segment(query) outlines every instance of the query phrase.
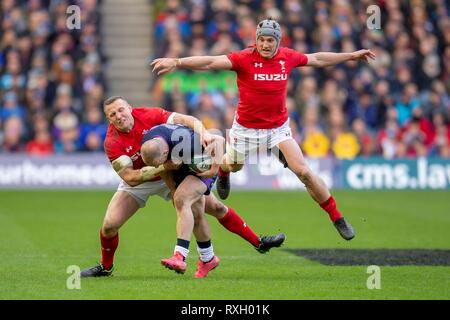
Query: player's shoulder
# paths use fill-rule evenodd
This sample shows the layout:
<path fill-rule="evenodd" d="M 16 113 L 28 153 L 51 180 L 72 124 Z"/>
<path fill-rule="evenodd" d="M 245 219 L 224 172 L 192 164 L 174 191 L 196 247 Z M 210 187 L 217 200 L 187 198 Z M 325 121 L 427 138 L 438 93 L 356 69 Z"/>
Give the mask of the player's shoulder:
<path fill-rule="evenodd" d="M 164 111 L 164 109 L 160 107 L 141 106 L 139 107 L 133 107 L 132 111 L 133 115 L 138 116 L 143 115 L 147 115 L 158 114 Z"/>
<path fill-rule="evenodd" d="M 230 53 L 236 55 L 237 55 L 242 58 L 250 57 L 255 54 L 257 53 L 256 46 L 249 46 L 241 50 Z"/>
<path fill-rule="evenodd" d="M 110 123 L 108 126 L 106 136 L 105 140 L 106 139 L 110 139 L 118 136 L 118 132 L 116 128 Z"/>
<path fill-rule="evenodd" d="M 111 124 L 108 127 L 108 128 L 104 142 L 104 149 L 108 156 L 122 146 L 123 143 L 121 135 L 120 135 L 118 130 Z"/>
<path fill-rule="evenodd" d="M 107 144 L 112 144 L 116 142 L 121 140 L 121 137 L 118 130 L 111 124 L 109 124 L 105 138 L 104 143 Z"/>
<path fill-rule="evenodd" d="M 280 47 L 277 57 L 278 59 L 282 59 L 287 61 L 291 61 L 295 64 L 303 65 L 306 64 L 300 61 L 304 61 L 306 56 L 302 53 L 294 49 L 286 47 Z"/>
<path fill-rule="evenodd" d="M 161 107 L 137 107 L 139 108 L 134 108 L 132 113 L 134 118 L 139 122 L 143 123 L 147 126 L 153 126 L 158 124 L 165 123 L 172 113 L 168 111 Z"/>
<path fill-rule="evenodd" d="M 279 54 L 282 55 L 287 56 L 285 57 L 290 56 L 292 56 L 294 54 L 301 53 L 299 52 L 294 49 L 287 47 L 280 47 L 279 50 Z"/>

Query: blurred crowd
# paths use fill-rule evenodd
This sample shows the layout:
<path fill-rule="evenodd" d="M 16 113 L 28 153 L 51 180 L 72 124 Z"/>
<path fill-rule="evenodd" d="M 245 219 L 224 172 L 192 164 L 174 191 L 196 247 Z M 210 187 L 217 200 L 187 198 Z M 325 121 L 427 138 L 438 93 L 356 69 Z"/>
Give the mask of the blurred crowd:
<path fill-rule="evenodd" d="M 304 67 L 294 70 L 289 82 L 287 104 L 294 136 L 306 155 L 313 157 L 333 156 L 344 159 L 359 156 L 383 156 L 387 158 L 426 156 L 450 157 L 450 32 L 449 3 L 444 0 L 378 0 L 169 0 L 153 0 L 155 16 L 154 41 L 155 57 L 180 57 L 194 55 L 219 55 L 242 49 L 255 43 L 256 22 L 271 16 L 281 23 L 283 31 L 282 45 L 307 53 L 322 51 L 347 52 L 369 47 L 378 58 L 372 63 L 350 62 L 324 69 Z M 105 58 L 101 50 L 99 0 L 0 0 L 0 152 L 24 152 L 41 155 L 82 151 L 101 151 L 107 128 L 101 105 L 105 95 L 106 85 L 102 70 Z M 178 71 L 163 77 L 155 78 L 152 94 L 153 102 L 170 110 L 195 115 L 209 128 L 217 128 L 223 131 L 231 127 L 238 99 L 234 72 L 209 73 Z M 82 29 L 69 29 L 67 24 L 69 5 L 79 5 Z M 380 8 L 380 29 L 369 29 L 366 23 L 371 14 L 366 12 L 367 7 L 374 4 Z"/>
<path fill-rule="evenodd" d="M 102 104 L 105 89 L 102 68 L 105 58 L 101 52 L 98 4 L 98 0 L 81 0 L 77 1 L 59 0 L 1 0 L 0 17 L 1 30 L 0 37 L 0 152 L 26 152 L 31 155 L 43 155 L 84 151 L 103 151 L 103 143 L 107 127 L 103 117 Z M 66 11 L 70 5 L 76 5 L 81 9 L 79 14 L 81 28 L 76 28 L 76 19 L 74 10 Z"/>
<path fill-rule="evenodd" d="M 449 3 L 444 0 L 376 1 L 326 0 L 185 0 L 156 1 L 155 28 L 155 57 L 180 57 L 194 55 L 220 55 L 244 48 L 255 43 L 256 22 L 269 17 L 276 19 L 282 26 L 283 36 L 281 45 L 293 48 L 306 54 L 322 51 L 349 52 L 369 47 L 378 57 L 372 63 L 350 62 L 324 69 L 304 67 L 294 70 L 289 83 L 287 105 L 294 135 L 306 155 L 313 157 L 332 155 L 341 159 L 349 159 L 359 156 L 382 156 L 388 158 L 427 156 L 450 157 L 450 32 Z M 155 79 L 153 95 L 157 102 L 170 110 L 192 114 L 198 117 L 210 128 L 226 129 L 231 127 L 238 97 L 234 80 L 224 73 L 199 76 L 190 72 L 178 71 L 178 73 Z M 367 21 L 371 14 L 366 12 L 367 7 L 374 4 L 380 8 L 380 29 L 367 28 Z"/>

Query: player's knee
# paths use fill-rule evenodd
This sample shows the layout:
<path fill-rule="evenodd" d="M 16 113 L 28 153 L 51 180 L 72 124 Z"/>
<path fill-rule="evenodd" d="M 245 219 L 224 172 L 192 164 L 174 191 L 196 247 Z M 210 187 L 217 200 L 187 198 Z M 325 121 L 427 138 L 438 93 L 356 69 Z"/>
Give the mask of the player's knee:
<path fill-rule="evenodd" d="M 206 207 L 205 208 L 205 212 L 215 217 L 220 219 L 221 218 L 227 213 L 227 208 L 225 205 L 218 201 L 217 201 L 213 203 L 208 203 Z"/>
<path fill-rule="evenodd" d="M 184 209 L 189 206 L 190 206 L 190 203 L 182 193 L 175 193 L 175 194 L 173 198 L 174 205 L 177 211 L 183 210 Z"/>
<path fill-rule="evenodd" d="M 114 224 L 104 223 L 101 230 L 103 236 L 107 238 L 109 238 L 114 236 L 118 233 L 120 226 L 112 225 Z"/>
<path fill-rule="evenodd" d="M 173 202 L 176 209 L 178 210 L 184 207 L 185 203 L 184 199 L 182 197 L 176 196 L 176 193 L 173 198 Z"/>
<path fill-rule="evenodd" d="M 243 164 L 239 164 L 239 163 L 237 164 L 228 164 L 229 167 L 232 172 L 236 172 L 241 170 L 243 168 Z"/>

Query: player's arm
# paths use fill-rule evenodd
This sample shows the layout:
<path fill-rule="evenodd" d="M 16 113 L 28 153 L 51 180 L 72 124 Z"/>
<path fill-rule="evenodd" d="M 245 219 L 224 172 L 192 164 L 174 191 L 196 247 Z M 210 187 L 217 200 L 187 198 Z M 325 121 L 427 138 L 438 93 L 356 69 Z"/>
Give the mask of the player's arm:
<path fill-rule="evenodd" d="M 226 55 L 221 55 L 217 56 L 195 56 L 180 58 L 160 58 L 156 59 L 151 62 L 151 66 L 153 67 L 152 72 L 157 72 L 157 75 L 161 75 L 166 73 L 171 72 L 178 68 L 182 68 L 199 71 L 218 70 L 231 70 L 232 66 L 231 62 Z"/>
<path fill-rule="evenodd" d="M 112 165 L 114 169 L 117 173 L 128 185 L 132 186 L 136 186 L 144 182 L 149 181 L 155 178 L 161 174 L 165 169 L 164 165 L 161 165 L 157 168 L 149 166 L 146 166 L 140 169 L 133 169 L 133 166 L 131 158 L 125 155 L 123 155 L 112 161 Z"/>
<path fill-rule="evenodd" d="M 211 134 L 205 128 L 200 120 L 192 116 L 188 115 L 181 114 L 173 112 L 166 123 L 172 124 L 176 124 L 183 125 L 190 128 L 200 135 L 200 138 L 203 146 L 206 147 L 213 139 Z"/>
<path fill-rule="evenodd" d="M 176 189 L 176 184 L 173 178 L 173 171 L 165 171 L 160 175 L 169 189 L 171 193 L 172 199 Z"/>
<path fill-rule="evenodd" d="M 209 170 L 197 174 L 198 176 L 207 177 L 212 177 L 217 174 L 222 161 L 225 149 L 225 139 L 218 135 L 211 135 L 212 139 L 211 143 L 205 149 L 205 153 L 211 156 L 212 160 L 211 167 Z"/>
<path fill-rule="evenodd" d="M 349 53 L 318 52 L 311 54 L 305 54 L 308 59 L 306 66 L 319 67 L 324 67 L 333 66 L 344 62 L 358 60 L 363 60 L 369 63 L 369 59 L 375 59 L 375 54 L 368 49 L 361 50 Z"/>

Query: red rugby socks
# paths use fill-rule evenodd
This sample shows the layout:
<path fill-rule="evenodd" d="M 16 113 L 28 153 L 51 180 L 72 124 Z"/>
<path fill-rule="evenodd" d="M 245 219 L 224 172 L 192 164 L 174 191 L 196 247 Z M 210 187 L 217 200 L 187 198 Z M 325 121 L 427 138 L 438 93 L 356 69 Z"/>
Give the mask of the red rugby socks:
<path fill-rule="evenodd" d="M 118 233 L 114 236 L 110 238 L 106 238 L 102 233 L 100 230 L 100 235 L 102 254 L 102 262 L 101 262 L 105 269 L 107 270 L 111 269 L 112 265 L 113 265 L 114 255 L 119 243 L 119 237 Z"/>
<path fill-rule="evenodd" d="M 342 216 L 341 212 L 337 209 L 335 200 L 331 195 L 330 198 L 321 204 L 320 205 L 329 215 L 330 219 L 334 222 L 338 219 L 342 217 Z"/>
<path fill-rule="evenodd" d="M 230 173 L 231 172 L 226 172 L 221 169 L 221 167 L 219 167 L 218 176 L 221 177 L 229 177 Z"/>
<path fill-rule="evenodd" d="M 222 218 L 218 220 L 226 229 L 236 234 L 237 234 L 257 248 L 259 246 L 260 242 L 259 238 L 253 231 L 232 208 L 228 207 L 228 211 L 226 215 Z"/>

